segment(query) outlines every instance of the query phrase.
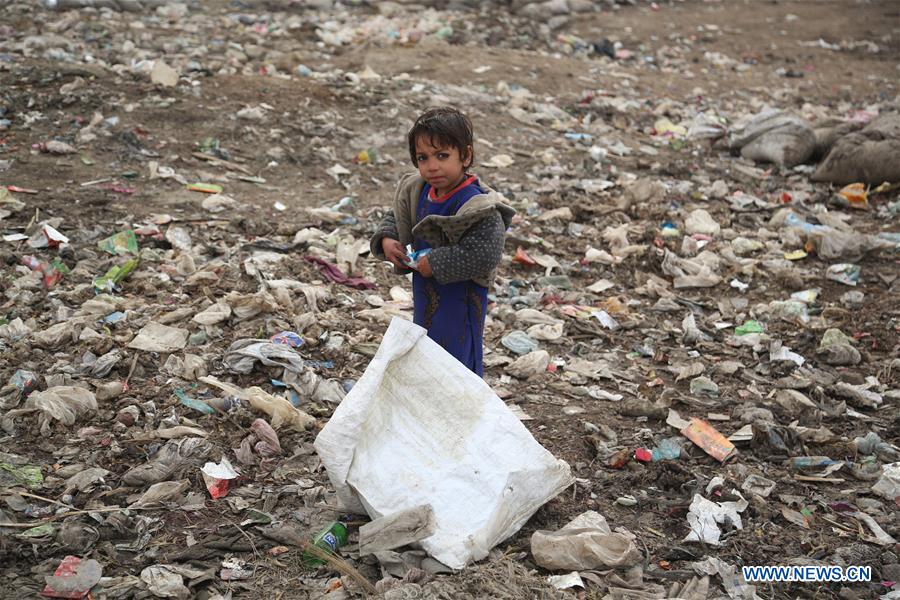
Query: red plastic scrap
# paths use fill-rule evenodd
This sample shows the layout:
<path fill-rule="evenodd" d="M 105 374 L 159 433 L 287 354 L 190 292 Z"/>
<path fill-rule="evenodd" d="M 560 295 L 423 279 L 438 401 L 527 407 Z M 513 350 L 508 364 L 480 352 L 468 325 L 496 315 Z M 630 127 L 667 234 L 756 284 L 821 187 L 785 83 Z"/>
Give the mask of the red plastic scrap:
<path fill-rule="evenodd" d="M 39 194 L 38 190 L 31 189 L 27 188 L 23 188 L 18 186 L 12 185 L 5 186 L 8 191 L 16 193 L 35 194 Z"/>
<path fill-rule="evenodd" d="M 636 448 L 634 454 L 635 459 L 641 462 L 647 463 L 652 462 L 652 452 L 645 448 Z"/>
<path fill-rule="evenodd" d="M 225 479 L 220 479 L 210 478 L 213 480 L 207 483 L 207 489 L 213 499 L 218 499 L 227 496 L 230 486 L 231 480 Z"/>
<path fill-rule="evenodd" d="M 527 254 L 527 252 L 520 246 L 518 246 L 512 261 L 527 266 L 536 266 L 537 262 Z"/>
<path fill-rule="evenodd" d="M 69 578 L 73 578 L 77 576 L 78 567 L 81 565 L 82 559 L 76 556 L 68 555 L 61 562 L 54 573 L 54 577 Z M 46 597 L 78 600 L 87 597 L 90 593 L 90 588 L 84 590 L 72 591 L 55 591 L 48 582 L 41 594 Z"/>

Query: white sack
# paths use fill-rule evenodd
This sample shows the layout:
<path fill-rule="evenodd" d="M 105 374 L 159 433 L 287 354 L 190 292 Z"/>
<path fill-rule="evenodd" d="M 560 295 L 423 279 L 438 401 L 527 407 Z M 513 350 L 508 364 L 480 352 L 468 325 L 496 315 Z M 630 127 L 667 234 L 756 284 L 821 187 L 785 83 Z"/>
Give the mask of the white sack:
<path fill-rule="evenodd" d="M 439 561 L 457 570 L 486 556 L 492 547 L 515 533 L 537 509 L 573 482 L 568 464 L 551 456 L 534 438 L 489 386 L 428 337 L 424 329 L 397 317 L 391 323 L 373 360 L 315 440 L 315 447 L 345 509 L 350 512 L 366 511 L 372 519 L 429 503 L 433 508 L 436 524 L 435 533 L 421 542 L 422 548 Z"/>

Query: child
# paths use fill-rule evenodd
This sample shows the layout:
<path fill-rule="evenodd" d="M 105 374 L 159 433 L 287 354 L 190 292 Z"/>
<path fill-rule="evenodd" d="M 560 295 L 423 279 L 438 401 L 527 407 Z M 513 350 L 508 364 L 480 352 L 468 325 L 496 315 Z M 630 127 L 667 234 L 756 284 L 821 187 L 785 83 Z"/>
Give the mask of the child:
<path fill-rule="evenodd" d="M 501 195 L 483 185 L 468 170 L 474 162 L 472 122 L 456 109 L 443 107 L 429 109 L 418 118 L 407 135 L 411 161 L 419 170 L 401 177 L 394 195 L 393 210 L 388 213 L 370 242 L 371 254 L 394 263 L 396 272 L 409 272 L 406 244 L 411 244 L 414 251 L 431 250 L 417 261 L 413 275 L 414 322 L 427 330 L 429 336 L 476 374 L 483 376 L 483 331 L 487 306 L 487 295 L 502 255 L 505 233 L 515 211 L 504 203 Z"/>

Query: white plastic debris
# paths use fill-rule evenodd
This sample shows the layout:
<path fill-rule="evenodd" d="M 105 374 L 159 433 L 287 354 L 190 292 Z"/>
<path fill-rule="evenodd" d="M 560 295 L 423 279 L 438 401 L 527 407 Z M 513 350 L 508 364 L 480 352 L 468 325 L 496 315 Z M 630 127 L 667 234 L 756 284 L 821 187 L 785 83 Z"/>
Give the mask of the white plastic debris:
<path fill-rule="evenodd" d="M 128 344 L 129 348 L 151 352 L 168 353 L 183 349 L 186 345 L 189 335 L 188 330 L 171 327 L 151 321 L 139 331 L 138 335 Z"/>
<path fill-rule="evenodd" d="M 900 495 L 900 462 L 896 462 L 884 465 L 882 474 L 880 478 L 871 489 L 872 492 L 890 501 L 895 501 Z"/>
<path fill-rule="evenodd" d="M 571 571 L 573 572 L 563 575 L 549 575 L 547 581 L 556 589 L 563 590 L 577 587 L 584 588 L 586 587 L 581 577 L 577 571 Z"/>
<path fill-rule="evenodd" d="M 470 562 L 485 557 L 493 546 L 515 533 L 538 508 L 573 482 L 568 465 L 545 450 L 482 379 L 467 369 L 427 336 L 426 330 L 396 317 L 391 323 L 376 354 L 361 377 L 315 440 L 315 447 L 345 510 L 369 513 L 372 518 L 430 503 L 434 509 L 436 532 L 420 544 L 434 558 L 452 568 L 462 568 Z"/>
<path fill-rule="evenodd" d="M 719 503 L 708 500 L 699 494 L 695 494 L 694 498 L 689 508 L 687 519 L 691 532 L 684 538 L 683 542 L 703 542 L 711 545 L 718 546 L 720 542 L 721 531 L 718 525 L 729 523 L 733 527 L 739 530 L 743 530 L 741 518 L 739 513 L 744 511 L 749 504 L 735 489 L 734 493 L 742 499 L 736 503 L 732 501 Z"/>

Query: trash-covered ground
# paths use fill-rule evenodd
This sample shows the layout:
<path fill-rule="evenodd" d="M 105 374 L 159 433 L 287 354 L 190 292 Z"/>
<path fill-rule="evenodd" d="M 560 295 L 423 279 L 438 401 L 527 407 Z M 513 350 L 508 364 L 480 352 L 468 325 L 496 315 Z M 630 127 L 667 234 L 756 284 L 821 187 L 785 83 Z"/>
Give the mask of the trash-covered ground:
<path fill-rule="evenodd" d="M 0 8 L 0 211 L 3 295 L 0 307 L 0 549 L 3 595 L 116 598 L 337 598 L 379 593 L 391 598 L 851 598 L 898 597 L 900 342 L 900 116 L 900 13 L 894 2 L 547 2 L 443 12 L 399 3 L 263 2 L 98 2 L 124 9 L 47 10 L 41 2 L 14 0 Z M 455 574 L 409 547 L 360 557 L 358 527 L 368 519 L 343 513 L 311 442 L 373 356 L 392 316 L 412 317 L 409 283 L 367 256 L 369 240 L 401 174 L 410 170 L 404 134 L 419 111 L 433 104 L 454 104 L 469 113 L 476 126 L 476 173 L 518 208 L 486 324 L 486 380 L 546 449 L 570 464 L 577 482 L 547 504 L 485 560 Z M 871 566 L 870 583 L 745 583 L 731 574 L 742 565 Z M 323 567 L 304 566 L 306 545 L 331 522 L 345 520 L 349 542 Z M 578 535 L 558 530 L 577 517 Z"/>

